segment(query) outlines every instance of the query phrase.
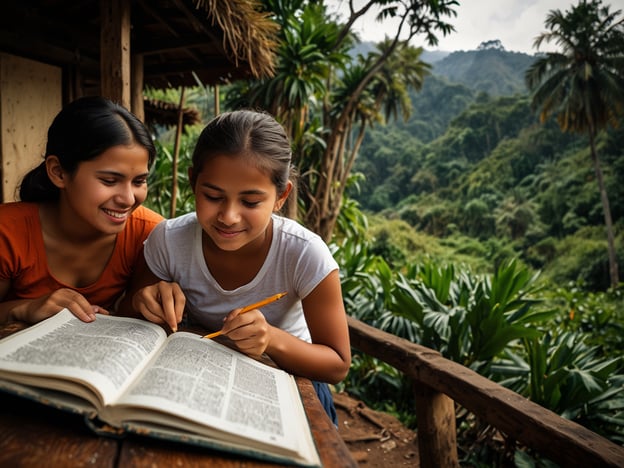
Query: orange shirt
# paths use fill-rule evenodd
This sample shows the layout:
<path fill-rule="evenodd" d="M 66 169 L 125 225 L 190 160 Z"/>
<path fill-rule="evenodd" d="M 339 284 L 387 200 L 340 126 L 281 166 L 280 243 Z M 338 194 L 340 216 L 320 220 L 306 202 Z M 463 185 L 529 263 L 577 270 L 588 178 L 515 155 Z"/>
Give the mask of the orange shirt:
<path fill-rule="evenodd" d="M 135 266 L 143 251 L 143 242 L 154 227 L 165 218 L 150 210 L 141 206 L 132 213 L 123 231 L 119 233 L 112 256 L 97 282 L 86 287 L 80 288 L 71 287 L 56 280 L 49 272 L 43 240 L 38 207 L 37 203 L 13 202 L 0 205 L 0 280 L 9 280 L 11 285 L 5 300 L 38 298 L 60 288 L 70 288 L 82 294 L 91 304 L 110 309 L 121 294 L 127 287 Z"/>

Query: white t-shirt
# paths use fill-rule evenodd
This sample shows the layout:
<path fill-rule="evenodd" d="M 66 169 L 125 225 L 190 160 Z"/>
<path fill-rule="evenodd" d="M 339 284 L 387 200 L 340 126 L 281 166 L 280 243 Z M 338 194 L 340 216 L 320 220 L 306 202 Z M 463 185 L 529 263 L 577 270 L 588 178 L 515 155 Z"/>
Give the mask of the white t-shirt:
<path fill-rule="evenodd" d="M 257 275 L 248 283 L 233 290 L 224 290 L 212 276 L 203 257 L 202 244 L 202 229 L 194 212 L 161 223 L 155 227 L 145 242 L 145 257 L 150 270 L 162 280 L 178 282 L 185 294 L 188 325 L 200 325 L 208 330 L 217 330 L 221 328 L 224 318 L 231 310 L 251 304 L 278 293 L 287 292 L 286 296 L 260 309 L 270 324 L 286 331 L 306 341 L 312 341 L 303 313 L 301 301 L 332 271 L 338 269 L 338 265 L 324 241 L 316 234 L 290 219 L 272 215 L 273 238 L 266 260 Z"/>

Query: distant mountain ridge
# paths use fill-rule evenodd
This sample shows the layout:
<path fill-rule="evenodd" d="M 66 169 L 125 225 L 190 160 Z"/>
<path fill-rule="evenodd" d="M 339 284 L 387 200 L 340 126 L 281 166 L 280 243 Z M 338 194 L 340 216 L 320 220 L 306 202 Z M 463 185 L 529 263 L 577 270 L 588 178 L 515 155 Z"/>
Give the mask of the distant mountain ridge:
<path fill-rule="evenodd" d="M 489 40 L 481 43 L 477 50 L 447 52 L 443 51 L 432 51 L 424 50 L 421 57 L 423 61 L 432 65 L 432 74 L 444 77 L 450 82 L 464 85 L 473 90 L 486 93 L 492 96 L 506 96 L 528 93 L 524 79 L 525 72 L 538 57 L 520 52 L 507 51 L 499 40 Z M 364 55 L 375 49 L 375 44 L 371 42 L 364 42 L 359 44 L 354 48 L 355 54 L 360 53 Z"/>
<path fill-rule="evenodd" d="M 441 60 L 433 64 L 433 74 L 446 77 L 451 82 L 463 84 L 472 89 L 485 92 L 493 96 L 501 96 L 519 94 L 524 94 L 528 92 L 524 79 L 525 72 L 537 58 L 534 56 L 519 52 L 512 52 L 496 49 L 481 49 L 477 50 L 453 52 Z"/>

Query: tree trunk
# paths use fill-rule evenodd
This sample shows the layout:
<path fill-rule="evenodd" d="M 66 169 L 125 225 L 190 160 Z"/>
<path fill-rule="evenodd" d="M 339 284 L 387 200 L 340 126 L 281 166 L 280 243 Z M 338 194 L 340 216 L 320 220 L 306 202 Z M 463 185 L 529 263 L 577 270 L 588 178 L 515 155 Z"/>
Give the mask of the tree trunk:
<path fill-rule="evenodd" d="M 178 187 L 178 167 L 180 140 L 183 127 L 184 104 L 185 94 L 185 87 L 181 88 L 178 112 L 178 119 L 175 138 L 173 159 L 172 164 L 172 176 L 171 199 L 169 218 L 174 218 L 176 214 L 177 197 Z"/>
<path fill-rule="evenodd" d="M 612 288 L 616 288 L 619 283 L 619 276 L 612 221 L 610 207 L 607 193 L 604 184 L 603 176 L 595 145 L 594 132 L 590 130 L 589 136 L 591 156 L 593 163 L 598 184 L 604 215 L 607 233 L 608 247 L 609 270 L 611 285 Z"/>

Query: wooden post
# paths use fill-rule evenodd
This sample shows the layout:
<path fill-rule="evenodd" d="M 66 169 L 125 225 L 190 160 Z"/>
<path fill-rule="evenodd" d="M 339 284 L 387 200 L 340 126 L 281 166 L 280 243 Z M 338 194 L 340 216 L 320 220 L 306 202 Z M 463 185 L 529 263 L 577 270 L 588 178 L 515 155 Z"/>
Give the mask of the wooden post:
<path fill-rule="evenodd" d="M 144 89 L 144 62 L 143 55 L 139 54 L 132 55 L 131 72 L 131 110 L 140 121 L 145 122 L 144 99 L 143 93 Z"/>
<path fill-rule="evenodd" d="M 417 424 L 418 428 L 417 433 L 420 463 L 421 468 L 434 468 L 459 467 L 456 445 L 456 422 L 453 400 L 441 393 L 422 383 L 416 383 L 414 389 L 416 404 Z"/>
<path fill-rule="evenodd" d="M 131 25 L 130 18 L 131 2 L 124 0 L 100 0 L 101 21 L 100 46 L 101 94 L 129 109 L 131 108 L 130 95 L 130 29 Z"/>

